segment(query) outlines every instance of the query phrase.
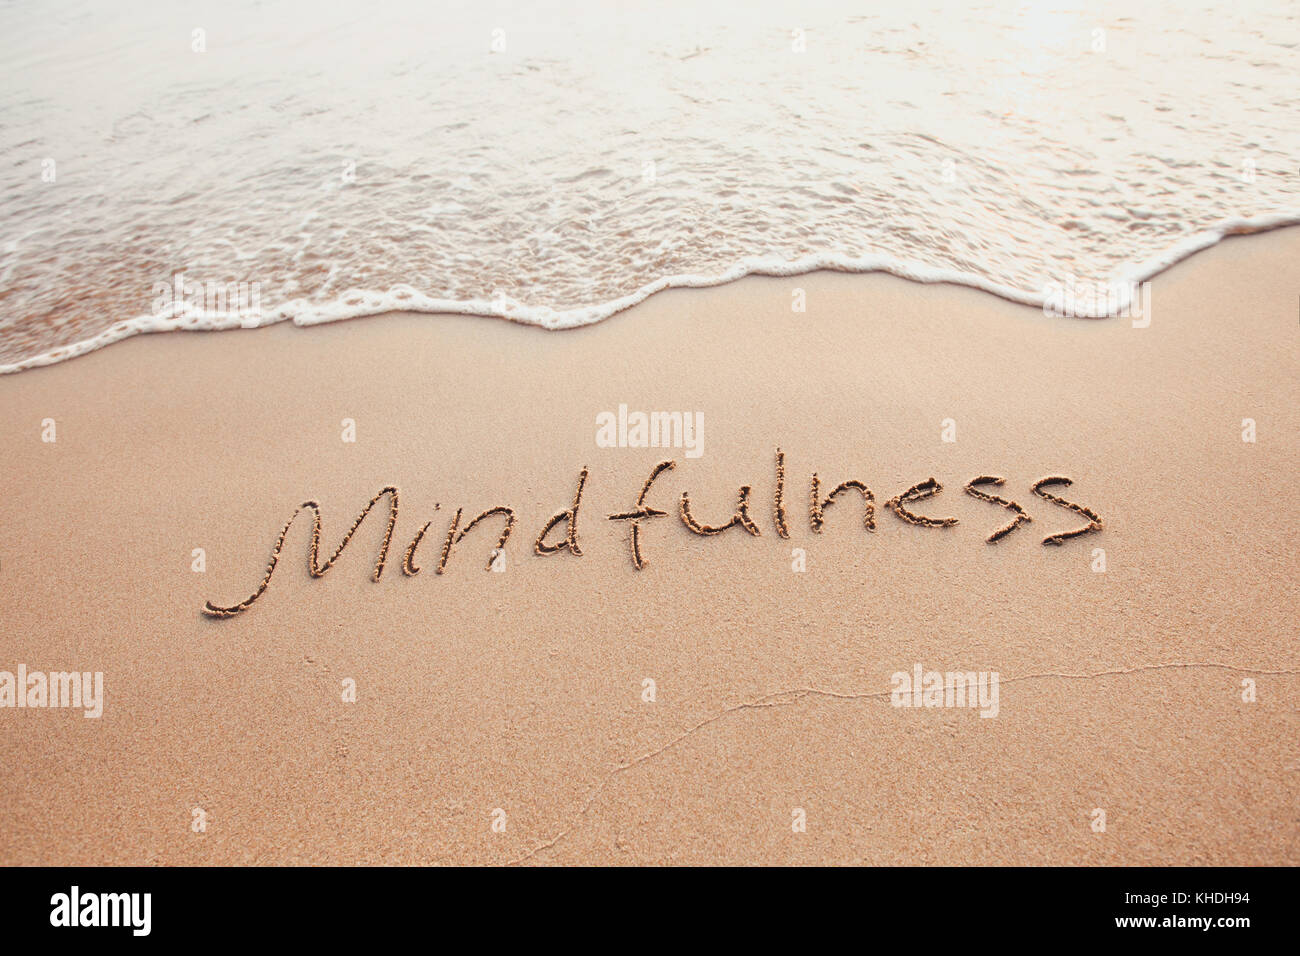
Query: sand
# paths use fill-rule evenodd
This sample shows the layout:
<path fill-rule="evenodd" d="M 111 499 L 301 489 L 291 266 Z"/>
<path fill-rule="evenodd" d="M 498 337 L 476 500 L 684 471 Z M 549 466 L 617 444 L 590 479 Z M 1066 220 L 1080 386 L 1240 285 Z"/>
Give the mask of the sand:
<path fill-rule="evenodd" d="M 64 364 L 0 378 L 4 529 L 0 542 L 0 669 L 103 671 L 107 696 L 100 720 L 62 709 L 0 709 L 0 861 L 7 864 L 400 863 L 1292 864 L 1297 859 L 1297 515 L 1300 229 L 1225 241 L 1154 280 L 1151 324 L 1056 318 L 967 289 L 847 273 L 751 278 L 716 289 L 669 291 L 597 326 L 558 334 L 481 318 L 396 315 L 325 326 L 143 336 Z M 205 601 L 231 606 L 254 592 L 282 526 L 305 500 L 320 503 L 323 564 L 366 504 L 388 485 L 399 489 L 400 506 L 382 578 L 371 580 L 389 509 L 383 497 L 327 575 L 309 576 L 310 511 L 294 521 L 269 588 L 243 612 L 221 620 L 203 614 Z M 891 706 L 891 675 L 915 667 L 1000 674 L 999 711 Z M 597 447 L 596 416 L 619 408 L 703 413 L 703 450 Z M 449 522 L 499 505 L 515 511 L 503 572 L 485 570 L 504 518 L 483 519 L 435 573 Z M 866 528 L 859 489 L 845 490 L 810 530 L 809 480 L 816 471 L 823 495 L 850 478 L 872 490 L 874 532 Z M 653 466 L 669 460 L 644 502 L 667 515 L 642 522 L 643 569 L 634 568 L 627 519 Z M 1048 475 L 1072 479 L 1044 490 L 1096 512 L 1103 528 L 1047 547 L 1042 540 L 1090 521 L 1030 491 Z M 956 524 L 932 528 L 903 521 L 885 503 L 933 476 L 943 492 L 905 507 Z M 683 490 L 700 524 L 726 524 L 745 484 L 752 527 L 697 536 L 677 516 Z M 549 518 L 569 506 L 587 467 L 573 554 L 560 522 L 539 557 L 533 543 Z M 978 488 L 1017 503 L 1031 519 L 990 545 L 1015 512 L 961 490 L 978 475 L 1005 478 Z M 777 447 L 783 451 L 787 538 L 779 536 L 773 506 Z M 404 551 L 426 521 L 415 577 L 402 573 Z M 807 312 L 791 312 L 793 289 L 805 291 Z M 57 441 L 42 442 L 43 419 L 55 420 Z"/>

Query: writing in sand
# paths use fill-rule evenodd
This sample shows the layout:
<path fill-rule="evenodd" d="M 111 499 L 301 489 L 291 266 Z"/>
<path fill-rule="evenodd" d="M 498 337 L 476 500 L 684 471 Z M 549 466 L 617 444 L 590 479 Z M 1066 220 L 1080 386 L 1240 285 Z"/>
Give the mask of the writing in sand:
<path fill-rule="evenodd" d="M 334 565 L 365 518 L 382 498 L 388 499 L 388 523 L 373 572 L 373 580 L 378 582 L 384 570 L 398 513 L 399 489 L 389 485 L 368 501 L 330 558 L 320 564 L 321 508 L 312 499 L 297 507 L 280 532 L 261 582 L 250 596 L 235 604 L 223 606 L 208 600 L 202 611 L 211 617 L 230 618 L 246 610 L 269 588 L 287 534 L 299 514 L 309 509 L 315 518 L 309 552 L 309 570 L 312 577 L 321 577 Z M 534 542 L 534 553 L 543 557 L 565 551 L 578 557 L 584 554 L 578 540 L 579 515 L 589 470 L 582 467 L 572 504 L 549 518 Z M 497 505 L 464 522 L 461 507 L 451 516 L 437 560 L 436 574 L 444 573 L 456 545 L 481 523 L 499 520 L 501 532 L 487 564 L 489 570 L 495 557 L 503 552 L 517 521 L 513 508 Z M 815 471 L 810 477 L 808 517 L 812 532 L 822 532 L 826 509 L 844 497 L 861 499 L 864 530 L 876 532 L 875 496 L 869 487 L 859 480 L 844 480 L 823 497 L 821 480 Z M 645 523 L 670 514 L 646 502 L 660 476 L 676 467 L 675 460 L 664 460 L 653 467 L 631 509 L 606 516 L 609 520 L 629 523 L 630 531 L 628 542 L 632 564 L 639 571 L 648 565 L 641 539 Z M 697 519 L 688 490 L 681 493 L 677 510 L 681 522 L 692 534 L 712 537 L 736 528 L 756 538 L 763 533 L 751 512 L 750 485 L 740 487 L 733 514 L 725 523 L 709 525 Z M 932 517 L 915 512 L 912 506 L 941 494 L 943 486 L 931 476 L 886 501 L 882 506 L 910 525 L 926 528 L 946 528 L 959 524 L 956 517 Z M 1046 488 L 1073 484 L 1069 477 L 1051 475 L 1034 481 L 1029 490 L 1038 497 L 1087 520 L 1084 526 L 1051 534 L 1043 539 L 1042 545 L 1059 545 L 1070 539 L 1102 530 L 1102 519 L 1095 511 L 1050 493 Z M 967 481 L 964 493 L 1008 511 L 1010 520 L 991 532 L 985 540 L 993 545 L 1034 519 L 1018 503 L 988 491 L 1005 484 L 1003 477 L 982 474 Z M 791 537 L 785 499 L 786 481 L 784 453 L 778 448 L 775 453 L 776 477 L 771 514 L 775 532 L 781 538 Z M 416 532 L 404 552 L 401 568 L 405 576 L 417 576 L 423 568 L 417 563 L 420 548 L 433 521 L 428 521 Z M 548 540 L 560 525 L 564 525 L 564 539 L 549 544 Z"/>

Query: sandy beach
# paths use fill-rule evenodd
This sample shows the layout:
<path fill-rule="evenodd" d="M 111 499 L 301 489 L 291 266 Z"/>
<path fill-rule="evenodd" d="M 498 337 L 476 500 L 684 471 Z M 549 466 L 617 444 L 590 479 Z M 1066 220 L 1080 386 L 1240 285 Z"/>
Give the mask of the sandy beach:
<path fill-rule="evenodd" d="M 103 717 L 58 708 L 0 710 L 0 860 L 7 864 L 416 863 L 1294 864 L 1300 848 L 1296 548 L 1300 360 L 1297 292 L 1300 228 L 1226 241 L 1153 279 L 1149 323 L 1058 318 L 966 288 L 829 272 L 666 292 L 595 326 L 555 333 L 493 319 L 399 314 L 322 326 L 145 335 L 52 367 L 0 377 L 0 434 L 5 452 L 0 597 L 5 669 L 104 672 Z M 308 574 L 311 513 L 294 520 L 268 588 L 243 612 L 218 620 L 203 605 L 234 606 L 256 590 L 281 529 L 302 502 L 320 503 L 322 564 L 372 497 L 392 485 L 401 496 L 382 577 L 371 580 L 390 504 L 382 498 L 326 575 Z M 999 711 L 892 706 L 891 675 L 915 668 L 999 673 Z M 596 419 L 621 407 L 702 415 L 698 458 L 679 448 L 599 447 Z M 486 570 L 503 516 L 485 518 L 439 562 L 449 523 L 499 506 L 516 516 L 500 571 Z M 574 543 L 539 557 L 533 544 L 551 516 L 569 507 L 586 468 Z M 848 488 L 811 529 L 808 486 L 815 471 L 825 494 L 851 479 L 872 491 L 874 531 L 865 527 L 861 492 Z M 701 525 L 729 521 L 745 485 L 753 527 L 700 536 L 679 519 L 682 492 Z M 1072 480 L 1042 489 L 1096 513 L 1103 527 L 1050 547 L 1042 541 L 1090 521 L 1031 490 L 1047 476 Z M 643 503 L 666 514 L 642 520 L 638 571 L 625 518 L 654 467 L 671 459 Z M 943 491 L 903 507 L 954 524 L 933 528 L 904 521 L 886 502 L 933 477 Z M 978 475 L 1006 479 L 983 489 L 1016 503 L 1031 519 L 990 545 L 1013 511 L 962 491 Z M 780 536 L 774 505 L 777 448 L 783 455 L 787 538 Z M 425 521 L 429 527 L 407 575 L 403 555 Z"/>

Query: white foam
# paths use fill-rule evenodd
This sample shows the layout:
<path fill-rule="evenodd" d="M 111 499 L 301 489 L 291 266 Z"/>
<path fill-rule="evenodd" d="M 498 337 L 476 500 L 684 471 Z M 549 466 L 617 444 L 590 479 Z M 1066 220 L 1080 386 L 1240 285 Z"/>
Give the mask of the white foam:
<path fill-rule="evenodd" d="M 1066 314 L 1125 305 L 1122 288 L 1228 236 L 1296 220 L 1300 189 L 1295 167 L 1300 48 L 1277 40 L 1295 33 L 1295 12 L 1274 0 L 1237 0 L 1230 11 L 1190 11 L 1176 0 L 1094 0 L 1085 10 L 1066 4 L 803 5 L 794 24 L 785 0 L 670 1 L 642 8 L 593 0 L 536 0 L 513 11 L 497 45 L 477 14 L 441 15 L 424 0 L 391 0 L 381 16 L 360 18 L 349 0 L 229 0 L 218 49 L 198 57 L 148 5 L 60 0 L 61 17 L 0 3 L 0 88 L 6 131 L 0 150 L 0 372 L 60 362 L 141 332 L 333 321 L 400 309 L 495 316 L 552 329 L 595 323 L 664 289 L 716 285 L 747 275 L 885 271 L 917 281 L 957 283 Z M 253 321 L 227 309 L 232 285 L 266 306 Z M 169 283 L 191 310 L 173 313 L 167 296 L 149 291 Z M 104 50 L 133 69 L 105 74 Z"/>
<path fill-rule="evenodd" d="M 562 310 L 519 302 L 503 295 L 493 299 L 454 300 L 426 295 L 408 286 L 397 286 L 387 291 L 350 290 L 324 305 L 296 298 L 253 316 L 246 312 L 212 312 L 190 307 L 160 315 L 144 315 L 120 322 L 90 338 L 9 364 L 0 364 L 0 375 L 59 363 L 140 334 L 171 331 L 211 331 L 263 327 L 286 321 L 304 327 L 395 312 L 472 315 L 499 318 L 552 330 L 570 329 L 594 324 L 638 304 L 657 292 L 673 288 L 700 288 L 722 285 L 751 275 L 794 276 L 824 270 L 852 273 L 883 272 L 923 284 L 950 283 L 978 289 L 1015 303 L 1042 308 L 1047 300 L 1047 291 L 1017 288 L 992 281 L 980 274 L 942 268 L 881 255 L 858 257 L 829 254 L 805 256 L 788 261 L 772 257 L 750 257 L 719 273 L 704 275 L 687 274 L 662 277 L 623 297 L 578 308 Z M 1112 279 L 1125 283 L 1142 283 L 1179 262 L 1231 236 L 1248 235 L 1300 223 L 1300 210 L 1257 216 L 1225 219 L 1214 227 L 1186 237 L 1160 253 L 1117 270 Z M 1110 311 L 1084 311 L 1084 317 L 1103 318 L 1129 306 L 1128 300 L 1107 302 Z"/>

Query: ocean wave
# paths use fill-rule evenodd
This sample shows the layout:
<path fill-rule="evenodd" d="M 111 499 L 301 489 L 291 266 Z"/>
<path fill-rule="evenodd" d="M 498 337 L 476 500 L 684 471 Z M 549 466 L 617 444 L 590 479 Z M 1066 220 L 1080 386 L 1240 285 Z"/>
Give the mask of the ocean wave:
<path fill-rule="evenodd" d="M 244 311 L 211 312 L 186 306 L 160 315 L 143 315 L 121 322 L 87 339 L 18 361 L 0 365 L 0 375 L 59 363 L 140 334 L 173 331 L 216 331 L 264 327 L 287 321 L 302 327 L 399 312 L 469 315 L 502 319 L 551 330 L 571 329 L 601 322 L 667 289 L 714 287 L 755 275 L 781 277 L 828 271 L 862 274 L 881 272 L 922 284 L 947 283 L 975 288 L 1014 303 L 1041 308 L 1048 304 L 1049 291 L 1020 289 L 990 280 L 984 275 L 878 255 L 854 257 L 832 254 L 814 254 L 787 261 L 771 257 L 749 257 L 716 274 L 665 276 L 619 298 L 578 308 L 560 309 L 518 302 L 504 296 L 489 300 L 459 300 L 434 297 L 402 285 L 383 292 L 351 289 L 327 304 L 294 299 L 254 315 Z M 1251 217 L 1233 217 L 1183 239 L 1158 254 L 1118 270 L 1111 278 L 1121 288 L 1147 281 L 1181 261 L 1232 236 L 1248 235 L 1300 224 L 1299 210 Z M 1086 308 L 1073 312 L 1074 317 L 1104 319 L 1127 310 L 1132 301 L 1125 297 L 1105 301 L 1105 308 Z"/>
<path fill-rule="evenodd" d="M 494 316 L 554 330 L 592 324 L 666 289 L 719 285 L 752 274 L 791 276 L 822 269 L 969 285 L 1016 302 L 1100 315 L 1127 305 L 1122 289 L 1225 237 L 1296 222 L 1300 47 L 1281 41 L 1300 27 L 1300 11 L 1270 0 L 1240 0 L 1227 10 L 1189 11 L 1175 0 L 1093 0 L 1087 4 L 881 5 L 848 16 L 842 5 L 759 0 L 706 5 L 680 0 L 643 8 L 584 0 L 542 0 L 500 8 L 501 22 L 434 11 L 422 0 L 391 0 L 380 15 L 361 17 L 350 0 L 231 0 L 184 38 L 144 0 L 51 0 L 37 16 L 21 4 L 0 8 L 0 373 L 52 364 L 144 332 L 322 323 L 398 310 Z"/>

